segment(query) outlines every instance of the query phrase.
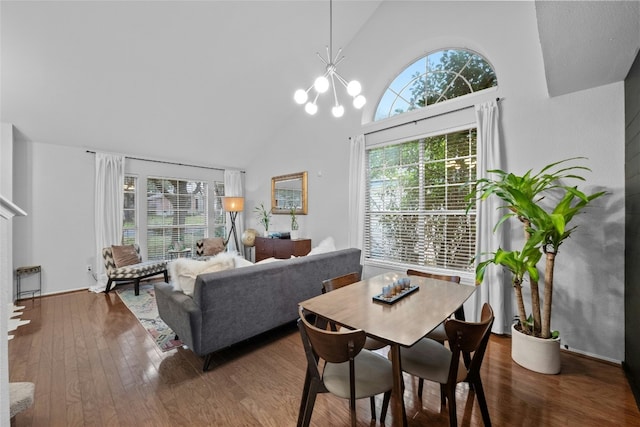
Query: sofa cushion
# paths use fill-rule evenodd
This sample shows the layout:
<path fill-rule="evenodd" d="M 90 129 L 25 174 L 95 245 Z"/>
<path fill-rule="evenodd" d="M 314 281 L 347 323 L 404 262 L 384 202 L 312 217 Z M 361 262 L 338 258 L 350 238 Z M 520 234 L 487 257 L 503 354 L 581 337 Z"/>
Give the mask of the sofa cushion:
<path fill-rule="evenodd" d="M 186 295 L 192 295 L 196 279 L 198 275 L 231 269 L 235 267 L 236 263 L 235 259 L 240 257 L 230 253 L 221 253 L 205 261 L 196 260 L 185 258 L 179 258 L 171 262 L 169 266 L 169 272 L 174 289 L 182 292 Z"/>
<path fill-rule="evenodd" d="M 112 246 L 112 250 L 114 261 L 116 268 L 124 267 L 142 262 L 136 249 L 134 245 L 125 245 L 123 246 Z"/>

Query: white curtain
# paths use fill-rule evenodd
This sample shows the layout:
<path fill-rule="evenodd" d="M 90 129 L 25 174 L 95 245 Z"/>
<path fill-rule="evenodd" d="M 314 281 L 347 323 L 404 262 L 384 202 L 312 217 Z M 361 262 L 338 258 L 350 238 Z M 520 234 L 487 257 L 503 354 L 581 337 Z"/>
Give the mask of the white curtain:
<path fill-rule="evenodd" d="M 352 138 L 350 146 L 349 185 L 348 214 L 348 246 L 354 248 L 364 249 L 364 228 L 365 206 L 365 136 L 361 134 Z M 364 250 L 361 256 L 361 262 L 364 262 Z"/>
<path fill-rule="evenodd" d="M 98 283 L 89 289 L 94 292 L 102 292 L 106 289 L 107 278 L 102 255 L 102 248 L 114 245 L 120 245 L 122 241 L 124 190 L 124 172 L 125 160 L 124 156 L 97 152 L 95 156 L 95 192 L 94 196 L 95 216 L 95 238 L 96 246 L 95 250 L 96 267 L 95 272 Z"/>
<path fill-rule="evenodd" d="M 465 307 L 465 312 L 469 320 L 479 320 L 482 303 L 488 302 L 493 308 L 495 316 L 492 332 L 501 334 L 509 333 L 512 316 L 512 303 L 510 282 L 501 268 L 494 266 L 487 269 L 483 282 Z M 475 106 L 477 125 L 477 179 L 489 177 L 488 170 L 497 169 L 502 169 L 501 161 L 499 135 L 499 108 L 496 100 L 492 100 Z M 484 259 L 483 253 L 495 252 L 498 247 L 502 247 L 503 238 L 501 228 L 494 231 L 494 227 L 503 213 L 498 207 L 502 205 L 497 197 L 491 197 L 477 205 L 477 234 L 476 251 L 477 259 Z"/>
<path fill-rule="evenodd" d="M 244 197 L 244 195 L 241 172 L 237 170 L 224 170 L 224 178 L 225 196 L 231 196 Z M 241 241 L 244 228 L 244 212 L 239 212 L 235 222 L 239 248 L 236 248 L 235 241 L 232 234 L 229 240 L 227 247 L 227 251 L 233 252 L 237 251 L 244 256 L 244 246 Z M 231 220 L 229 216 L 225 237 L 226 238 L 231 228 Z M 244 209 L 247 210 L 246 199 Z"/>

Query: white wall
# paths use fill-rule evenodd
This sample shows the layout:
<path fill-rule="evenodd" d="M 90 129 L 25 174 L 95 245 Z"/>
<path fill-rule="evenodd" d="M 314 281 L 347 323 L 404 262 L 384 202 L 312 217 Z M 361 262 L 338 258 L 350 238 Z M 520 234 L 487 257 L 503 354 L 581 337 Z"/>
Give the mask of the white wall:
<path fill-rule="evenodd" d="M 94 262 L 93 257 L 94 249 L 93 156 L 86 153 L 84 149 L 23 141 L 17 141 L 15 146 L 14 181 L 14 200 L 27 212 L 29 216 L 14 218 L 14 266 L 29 265 L 42 265 L 42 295 L 89 287 L 94 281 L 86 271 L 86 265 Z"/>
<path fill-rule="evenodd" d="M 533 2 L 486 3 L 438 2 L 384 2 L 344 52 L 346 59 L 338 68 L 345 78 L 361 80 L 368 103 L 362 116 L 347 106 L 345 117 L 337 121 L 321 109 L 330 109 L 328 99 L 319 100 L 320 112 L 314 117 L 308 117 L 301 108 L 269 141 L 273 144 L 248 168 L 251 172 L 247 185 L 248 201 L 269 201 L 269 176 L 303 170 L 309 170 L 309 214 L 301 225 L 302 233 L 317 242 L 326 236 L 333 235 L 338 246 L 345 247 L 347 240 L 346 210 L 348 193 L 348 137 L 375 129 L 381 125 L 370 123 L 378 99 L 396 74 L 415 59 L 433 50 L 448 47 L 467 47 L 484 55 L 492 63 L 497 73 L 500 88 L 484 98 L 501 96 L 501 126 L 506 168 L 518 173 L 569 157 L 584 156 L 592 170 L 587 176 L 589 191 L 604 189 L 610 194 L 599 200 L 575 222 L 582 223 L 574 237 L 562 246 L 557 260 L 552 327 L 560 330 L 563 344 L 574 350 L 613 360 L 622 360 L 624 356 L 623 324 L 624 290 L 623 285 L 624 221 L 623 178 L 624 152 L 623 97 L 622 82 L 551 99 L 547 93 Z"/>

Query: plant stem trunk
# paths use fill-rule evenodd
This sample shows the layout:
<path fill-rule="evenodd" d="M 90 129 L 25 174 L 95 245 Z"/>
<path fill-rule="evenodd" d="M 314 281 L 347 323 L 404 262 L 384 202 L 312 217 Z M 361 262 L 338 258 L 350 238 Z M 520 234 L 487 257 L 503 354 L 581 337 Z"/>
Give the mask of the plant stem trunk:
<path fill-rule="evenodd" d="M 543 316 L 542 323 L 541 338 L 551 338 L 551 333 L 550 323 L 551 317 L 552 298 L 553 290 L 553 275 L 556 252 L 547 252 L 546 255 L 545 278 L 544 297 Z"/>
<path fill-rule="evenodd" d="M 533 327 L 533 335 L 538 336 L 541 331 L 541 316 L 540 301 L 538 281 L 536 281 L 530 278 L 532 315 L 534 324 Z M 530 221 L 524 218 L 520 218 L 521 222 L 523 222 L 524 235 L 526 240 L 530 240 L 530 234 L 528 230 L 530 227 Z"/>
<path fill-rule="evenodd" d="M 526 312 L 524 304 L 522 291 L 521 282 L 516 280 L 513 284 L 515 292 L 518 309 L 518 314 L 519 316 L 521 329 L 523 333 L 529 333 L 528 328 L 526 325 Z"/>
<path fill-rule="evenodd" d="M 541 326 L 541 311 L 539 291 L 538 281 L 536 281 L 530 278 L 531 294 L 531 299 L 533 323 L 533 335 L 538 336 L 541 334 L 542 327 Z M 545 299 L 546 302 L 546 296 Z"/>

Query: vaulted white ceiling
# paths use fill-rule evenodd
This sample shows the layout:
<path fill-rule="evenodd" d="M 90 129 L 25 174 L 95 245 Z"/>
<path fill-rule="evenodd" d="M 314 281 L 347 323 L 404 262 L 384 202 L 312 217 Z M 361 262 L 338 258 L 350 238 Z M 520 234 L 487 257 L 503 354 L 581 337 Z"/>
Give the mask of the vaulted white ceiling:
<path fill-rule="evenodd" d="M 207 164 L 233 166 L 227 159 L 238 158 L 236 166 L 243 167 L 237 151 L 255 154 L 300 108 L 291 101 L 294 90 L 309 84 L 322 67 L 314 52 L 323 52 L 329 37 L 329 1 L 300 1 L 102 2 L 0 2 L 1 103 L 0 120 L 15 124 L 19 137 L 27 140 L 190 161 L 198 159 Z M 536 1 L 536 14 L 549 94 L 553 96 L 623 80 L 640 46 L 640 7 L 638 2 L 571 2 Z M 334 6 L 334 49 L 347 46 L 377 10 L 382 0 L 335 1 Z"/>

